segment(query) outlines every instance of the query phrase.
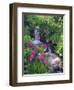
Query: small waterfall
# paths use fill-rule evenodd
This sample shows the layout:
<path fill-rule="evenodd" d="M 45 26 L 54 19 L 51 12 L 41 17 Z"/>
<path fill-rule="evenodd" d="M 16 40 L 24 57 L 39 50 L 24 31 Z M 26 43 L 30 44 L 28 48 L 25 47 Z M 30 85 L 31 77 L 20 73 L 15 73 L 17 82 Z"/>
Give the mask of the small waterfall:
<path fill-rule="evenodd" d="M 31 42 L 35 45 L 41 44 L 40 39 L 39 27 L 37 25 L 34 30 L 34 40 Z"/>

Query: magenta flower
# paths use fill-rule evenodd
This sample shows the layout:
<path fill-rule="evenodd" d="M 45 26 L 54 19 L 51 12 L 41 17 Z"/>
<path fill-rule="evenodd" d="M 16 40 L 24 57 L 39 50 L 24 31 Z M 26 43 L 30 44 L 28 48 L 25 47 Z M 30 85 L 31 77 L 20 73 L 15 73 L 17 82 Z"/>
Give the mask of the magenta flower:
<path fill-rule="evenodd" d="M 30 61 L 32 61 L 34 57 L 34 55 L 32 53 L 29 58 Z"/>
<path fill-rule="evenodd" d="M 38 56 L 38 60 L 43 60 L 45 55 L 43 52 L 42 54 Z"/>
<path fill-rule="evenodd" d="M 28 46 L 30 47 L 28 48 L 32 48 L 33 46 L 32 42 L 29 42 Z"/>
<path fill-rule="evenodd" d="M 43 59 L 41 55 L 39 55 L 38 58 L 39 62 L 40 61 Z"/>
<path fill-rule="evenodd" d="M 37 50 L 35 48 L 32 52 L 33 55 L 35 56 L 37 54 Z"/>
<path fill-rule="evenodd" d="M 44 57 L 45 55 L 45 53 L 40 54 Z"/>
<path fill-rule="evenodd" d="M 43 63 L 46 64 L 48 63 L 47 60 L 43 60 Z"/>
<path fill-rule="evenodd" d="M 35 49 L 31 52 L 33 53 L 29 56 L 29 60 L 32 61 L 36 55 L 37 53 L 36 49 Z"/>

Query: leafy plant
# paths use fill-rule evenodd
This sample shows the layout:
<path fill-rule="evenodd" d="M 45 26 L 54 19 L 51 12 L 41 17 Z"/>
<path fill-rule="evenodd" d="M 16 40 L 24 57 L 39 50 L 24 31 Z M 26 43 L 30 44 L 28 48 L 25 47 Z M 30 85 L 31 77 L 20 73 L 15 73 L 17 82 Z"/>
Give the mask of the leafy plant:
<path fill-rule="evenodd" d="M 26 48 L 28 44 L 31 40 L 31 39 L 30 35 L 24 35 L 24 44 Z"/>
<path fill-rule="evenodd" d="M 45 63 L 44 65 L 43 62 L 39 61 L 35 58 L 33 62 L 29 62 L 29 65 L 28 70 L 30 74 L 45 73 L 47 73 L 48 69 L 48 67 Z"/>

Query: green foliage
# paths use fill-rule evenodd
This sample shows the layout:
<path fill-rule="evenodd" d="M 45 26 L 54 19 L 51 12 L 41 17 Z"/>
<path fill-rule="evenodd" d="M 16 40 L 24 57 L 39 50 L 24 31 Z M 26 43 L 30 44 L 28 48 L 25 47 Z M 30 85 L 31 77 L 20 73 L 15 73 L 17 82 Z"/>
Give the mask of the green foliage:
<path fill-rule="evenodd" d="M 25 43 L 28 43 L 31 39 L 32 38 L 28 35 L 24 35 L 24 39 Z"/>
<path fill-rule="evenodd" d="M 26 59 L 28 55 L 29 56 L 31 54 L 32 50 L 31 48 L 25 48 L 24 51 L 24 56 Z"/>
<path fill-rule="evenodd" d="M 24 35 L 24 42 L 26 48 L 31 39 L 30 35 L 26 35 L 28 34 Z"/>
<path fill-rule="evenodd" d="M 63 35 L 61 34 L 58 41 L 56 49 L 56 52 L 60 54 L 62 57 L 63 55 Z"/>
<path fill-rule="evenodd" d="M 48 71 L 48 66 L 44 64 L 42 63 L 44 62 L 41 62 L 36 59 L 35 58 L 33 62 L 29 62 L 28 65 L 28 70 L 30 74 L 35 74 L 40 73 L 38 74 L 43 73 L 47 73 Z"/>

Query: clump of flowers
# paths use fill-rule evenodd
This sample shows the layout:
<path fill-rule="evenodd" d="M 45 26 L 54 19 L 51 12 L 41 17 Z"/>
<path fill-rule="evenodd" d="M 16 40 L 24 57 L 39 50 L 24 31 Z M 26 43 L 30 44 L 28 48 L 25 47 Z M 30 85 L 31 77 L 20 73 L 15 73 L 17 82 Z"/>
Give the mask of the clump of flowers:
<path fill-rule="evenodd" d="M 43 62 L 46 66 L 48 64 L 47 60 L 44 59 Z"/>
<path fill-rule="evenodd" d="M 47 60 L 45 58 L 45 53 L 43 53 L 38 56 L 38 60 L 44 62 L 42 63 L 47 64 Z"/>
<path fill-rule="evenodd" d="M 38 47 L 33 46 L 33 45 L 30 41 L 29 45 L 29 49 L 30 47 L 32 50 L 29 56 L 28 55 L 28 60 L 31 62 L 35 60 L 33 59 L 35 59 L 43 63 L 43 64 L 47 64 L 47 60 L 45 58 L 45 53 L 43 52 L 45 52 L 47 48 L 47 44 L 46 46 L 45 44 Z"/>
<path fill-rule="evenodd" d="M 34 49 L 29 57 L 29 60 L 32 61 L 35 57 L 37 53 L 36 49 Z"/>
<path fill-rule="evenodd" d="M 48 64 L 47 66 L 48 63 L 46 58 L 44 57 L 46 57 L 45 52 L 47 48 L 47 45 L 45 44 L 41 44 L 41 45 L 36 47 L 36 46 L 33 45 L 30 39 L 30 38 L 29 36 L 27 41 L 27 37 L 25 37 L 26 39 L 26 44 L 27 42 L 26 46 L 24 50 L 24 59 L 25 57 L 28 65 L 28 68 L 27 68 L 30 74 L 31 73 L 43 73 L 47 72 L 48 68 L 47 70 L 48 66 L 47 68 Z"/>

